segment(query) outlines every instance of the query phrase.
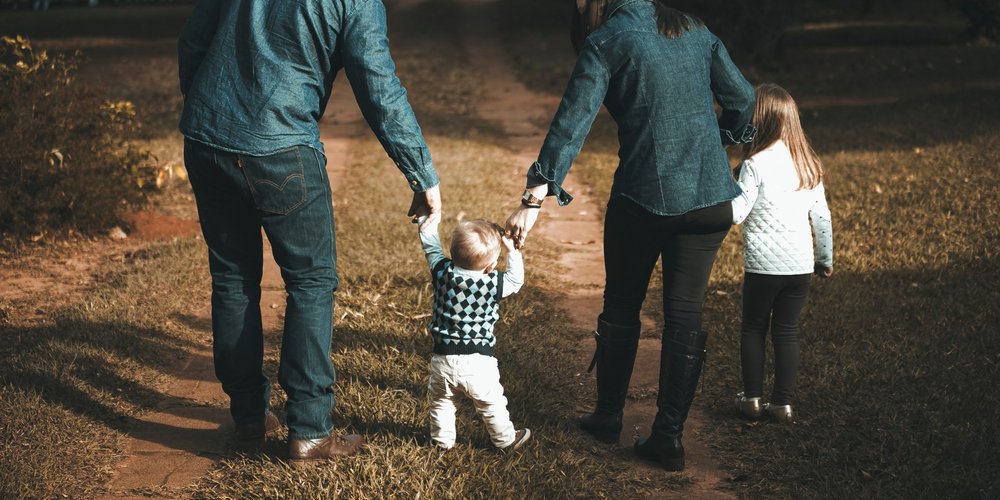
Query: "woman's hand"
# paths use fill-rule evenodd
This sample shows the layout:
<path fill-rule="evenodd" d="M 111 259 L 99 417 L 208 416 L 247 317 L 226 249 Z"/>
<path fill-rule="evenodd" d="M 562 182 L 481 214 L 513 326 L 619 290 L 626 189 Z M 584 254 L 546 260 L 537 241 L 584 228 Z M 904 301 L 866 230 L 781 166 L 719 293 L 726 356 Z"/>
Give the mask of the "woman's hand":
<path fill-rule="evenodd" d="M 506 222 L 506 236 L 513 240 L 515 248 L 519 249 L 522 248 L 529 232 L 537 220 L 538 216 L 540 212 L 540 208 L 530 208 L 520 204 L 519 207 L 511 214 Z"/>
<path fill-rule="evenodd" d="M 814 267 L 814 271 L 816 275 L 822 278 L 830 278 L 833 274 L 833 267 L 825 267 L 817 263 Z"/>

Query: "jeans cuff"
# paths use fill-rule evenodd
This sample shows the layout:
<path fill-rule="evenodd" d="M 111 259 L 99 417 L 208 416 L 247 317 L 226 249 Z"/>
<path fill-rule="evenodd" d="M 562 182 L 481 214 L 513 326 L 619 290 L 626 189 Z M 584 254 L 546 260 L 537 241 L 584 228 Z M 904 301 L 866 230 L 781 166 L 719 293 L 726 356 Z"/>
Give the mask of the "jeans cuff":
<path fill-rule="evenodd" d="M 321 439 L 326 437 L 333 433 L 333 429 L 332 426 L 329 430 L 324 433 L 319 433 L 297 434 L 289 433 L 288 440 L 306 440 Z"/>

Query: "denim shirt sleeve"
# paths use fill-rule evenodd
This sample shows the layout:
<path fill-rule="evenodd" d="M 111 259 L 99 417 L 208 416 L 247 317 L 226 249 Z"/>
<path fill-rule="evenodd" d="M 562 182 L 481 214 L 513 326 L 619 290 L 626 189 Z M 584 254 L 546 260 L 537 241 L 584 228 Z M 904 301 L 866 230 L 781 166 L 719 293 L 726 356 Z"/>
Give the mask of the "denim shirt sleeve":
<path fill-rule="evenodd" d="M 588 42 L 581 51 L 560 105 L 550 127 L 536 162 L 529 169 L 527 175 L 527 187 L 535 187 L 544 184 L 548 184 L 548 195 L 555 195 L 560 205 L 564 206 L 572 202 L 572 197 L 562 189 L 562 184 L 574 160 L 579 153 L 605 98 L 608 88 L 610 76 L 607 66 L 597 48 L 592 42 Z"/>
<path fill-rule="evenodd" d="M 341 36 L 343 64 L 360 108 L 366 120 L 387 153 L 406 178 L 409 186 L 415 192 L 421 192 L 438 185 L 438 178 L 420 128 L 407 97 L 407 93 L 395 73 L 395 67 L 389 51 L 385 8 L 381 0 L 365 0 L 347 17 Z"/>
<path fill-rule="evenodd" d="M 180 87 L 182 95 L 186 95 L 203 60 L 216 31 L 219 18 L 221 0 L 199 0 L 184 25 L 178 40 L 178 52 Z"/>
<path fill-rule="evenodd" d="M 518 292 L 524 284 L 524 271 L 523 258 L 520 251 L 515 250 L 507 253 L 506 262 L 506 267 L 503 276 L 502 298 L 505 298 Z"/>
<path fill-rule="evenodd" d="M 748 82 L 733 62 L 722 42 L 713 35 L 711 74 L 711 84 L 712 90 L 722 110 L 719 122 L 722 141 L 726 145 L 750 143 L 756 135 L 756 129 L 751 122 L 755 104 L 755 95 L 753 86 Z"/>

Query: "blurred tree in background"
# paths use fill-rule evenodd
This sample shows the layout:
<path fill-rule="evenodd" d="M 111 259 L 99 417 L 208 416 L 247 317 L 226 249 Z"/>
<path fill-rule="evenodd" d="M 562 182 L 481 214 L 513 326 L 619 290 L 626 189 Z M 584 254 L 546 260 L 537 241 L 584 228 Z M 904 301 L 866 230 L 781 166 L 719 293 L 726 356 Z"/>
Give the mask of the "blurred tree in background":
<path fill-rule="evenodd" d="M 5 118 L 0 123 L 0 234 L 33 235 L 56 229 L 73 229 L 86 233 L 100 232 L 121 223 L 124 210 L 145 200 L 142 187 L 156 184 L 156 172 L 150 163 L 150 155 L 129 142 L 138 127 L 133 106 L 127 101 L 112 102 L 81 91 L 73 82 L 81 56 L 77 54 L 51 56 L 44 51 L 35 51 L 27 38 L 3 36 L 0 40 L 0 114 Z"/>
<path fill-rule="evenodd" d="M 864 20 L 877 15 L 883 20 L 894 18 L 904 20 L 914 18 L 913 12 L 933 7 L 960 13 L 967 19 L 968 26 L 963 35 L 964 41 L 997 42 L 1000 35 L 1000 0 L 927 0 L 923 1 L 903 0 L 840 0 L 836 2 L 821 2 L 817 0 L 742 0 L 738 2 L 727 0 L 663 0 L 670 6 L 699 16 L 725 41 L 729 50 L 740 58 L 765 67 L 774 65 L 781 60 L 788 27 L 810 20 L 838 21 Z M 575 6 L 587 0 L 566 0 Z M 956 37 L 955 42 L 963 41 Z"/>

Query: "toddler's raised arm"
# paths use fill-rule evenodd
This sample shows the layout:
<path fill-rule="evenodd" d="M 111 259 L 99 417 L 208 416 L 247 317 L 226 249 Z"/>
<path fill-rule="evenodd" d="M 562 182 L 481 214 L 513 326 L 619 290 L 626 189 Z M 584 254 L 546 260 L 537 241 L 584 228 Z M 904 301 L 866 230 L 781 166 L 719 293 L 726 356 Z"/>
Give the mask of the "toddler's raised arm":
<path fill-rule="evenodd" d="M 445 258 L 439 235 L 439 219 L 434 221 L 426 227 L 420 230 L 420 227 L 427 218 L 427 216 L 422 216 L 417 219 L 419 238 L 429 266 L 432 272 L 438 263 Z"/>
<path fill-rule="evenodd" d="M 521 252 L 514 247 L 513 239 L 502 237 L 501 239 L 503 246 L 507 249 L 506 264 L 506 268 L 503 274 L 503 278 L 502 297 L 507 297 L 518 292 L 523 285 L 524 281 L 524 269 L 523 260 Z"/>

